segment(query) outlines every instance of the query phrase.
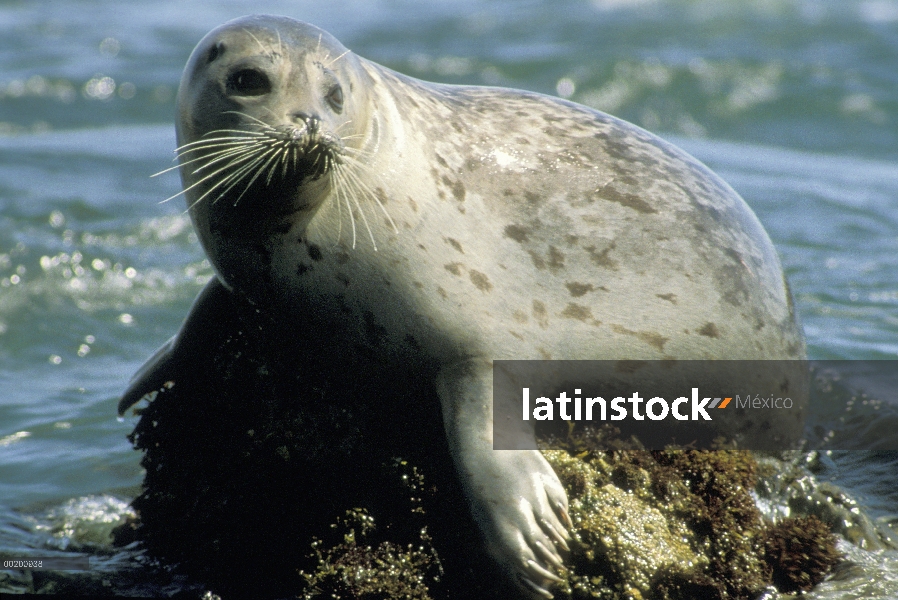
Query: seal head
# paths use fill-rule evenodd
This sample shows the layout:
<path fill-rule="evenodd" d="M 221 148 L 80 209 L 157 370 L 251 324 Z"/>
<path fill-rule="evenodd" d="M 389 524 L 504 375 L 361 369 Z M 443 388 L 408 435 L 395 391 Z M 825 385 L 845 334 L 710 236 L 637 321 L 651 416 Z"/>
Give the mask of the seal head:
<path fill-rule="evenodd" d="M 223 26 L 209 33 L 197 46 L 185 70 L 179 90 L 178 104 L 180 112 L 177 128 L 181 174 L 191 214 L 202 243 L 214 266 L 219 264 L 218 255 L 232 244 L 225 241 L 258 238 L 266 230 L 308 223 L 333 189 L 334 171 L 361 152 L 361 143 L 369 134 L 361 125 L 369 122 L 365 75 L 355 56 L 328 33 L 309 25 L 283 18 L 254 16 Z"/>

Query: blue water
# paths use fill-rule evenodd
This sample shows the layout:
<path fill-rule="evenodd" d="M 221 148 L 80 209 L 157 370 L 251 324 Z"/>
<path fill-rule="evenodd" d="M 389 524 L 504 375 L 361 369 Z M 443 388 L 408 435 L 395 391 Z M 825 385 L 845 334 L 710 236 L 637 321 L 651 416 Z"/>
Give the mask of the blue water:
<path fill-rule="evenodd" d="M 568 97 L 632 121 L 676 142 L 722 175 L 755 210 L 781 255 L 813 358 L 898 359 L 898 0 L 560 0 L 555 2 L 447 0 L 427 4 L 411 0 L 147 2 L 0 0 L 0 552 L 45 548 L 95 548 L 117 518 L 142 481 L 139 457 L 126 440 L 134 421 L 116 419 L 115 405 L 131 374 L 177 327 L 210 272 L 179 199 L 159 203 L 180 190 L 177 176 L 148 177 L 172 164 L 174 93 L 184 64 L 195 43 L 212 27 L 250 11 L 285 14 L 323 26 L 360 55 L 416 77 L 454 83 L 504 85 Z M 840 458 L 828 475 L 856 496 L 863 510 L 886 525 L 898 521 L 898 470 L 894 463 L 846 463 Z M 866 551 L 850 547 L 863 573 L 817 593 L 822 598 L 898 597 L 898 558 L 894 550 Z M 20 585 L 0 574 L 0 592 Z"/>

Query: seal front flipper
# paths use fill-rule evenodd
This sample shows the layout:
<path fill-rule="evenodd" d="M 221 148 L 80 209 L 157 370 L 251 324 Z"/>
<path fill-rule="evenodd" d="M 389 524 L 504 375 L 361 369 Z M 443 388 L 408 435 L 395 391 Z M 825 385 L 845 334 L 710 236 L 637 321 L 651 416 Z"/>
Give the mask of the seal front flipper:
<path fill-rule="evenodd" d="M 555 572 L 563 569 L 562 553 L 568 551 L 570 521 L 567 496 L 557 476 L 540 451 L 535 449 L 493 450 L 493 362 L 483 359 L 469 359 L 443 368 L 438 375 L 437 384 L 450 450 L 474 516 L 486 541 L 487 549 L 520 592 L 532 598 L 553 598 L 550 585 L 562 581 Z"/>
<path fill-rule="evenodd" d="M 156 351 L 132 378 L 118 405 L 118 414 L 122 415 L 132 406 L 149 394 L 194 377 L 205 370 L 204 362 L 211 360 L 209 348 L 214 348 L 213 335 L 222 331 L 222 325 L 235 319 L 235 310 L 231 294 L 217 278 L 213 278 L 199 294 L 178 333 Z"/>

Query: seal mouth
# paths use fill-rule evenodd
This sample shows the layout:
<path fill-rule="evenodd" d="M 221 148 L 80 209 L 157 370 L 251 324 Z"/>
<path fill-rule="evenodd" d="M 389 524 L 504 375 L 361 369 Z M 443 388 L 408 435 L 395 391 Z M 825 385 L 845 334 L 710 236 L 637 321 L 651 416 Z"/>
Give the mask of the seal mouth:
<path fill-rule="evenodd" d="M 188 212 L 198 211 L 232 234 L 259 220 L 261 213 L 266 224 L 284 218 L 309 217 L 329 199 L 336 213 L 335 243 L 341 243 L 345 222 L 351 237 L 351 249 L 356 247 L 358 229 L 357 220 L 363 225 L 373 248 L 377 249 L 374 227 L 377 209 L 395 234 L 399 230 L 386 208 L 383 189 L 378 185 L 381 175 L 368 164 L 375 151 L 347 142 L 364 136 L 349 126 L 353 121 L 347 121 L 332 130 L 324 130 L 320 118 L 297 112 L 289 116 L 291 123 L 272 125 L 240 111 L 226 111 L 239 117 L 239 122 L 230 127 L 210 131 L 176 149 L 178 165 L 155 173 L 154 177 L 177 169 L 181 171 L 183 190 L 162 201 L 166 202 L 183 195 L 187 200 Z M 374 133 L 379 142 L 380 130 L 375 119 Z M 339 133 L 344 126 L 347 133 Z M 264 211 L 255 210 L 264 206 Z"/>
<path fill-rule="evenodd" d="M 319 180 L 344 162 L 345 145 L 340 137 L 322 130 L 320 120 L 315 117 L 303 116 L 298 125 L 285 125 L 273 126 L 243 113 L 235 113 L 251 121 L 247 129 L 219 129 L 208 132 L 199 139 L 180 146 L 176 151 L 179 167 L 190 185 L 184 189 L 182 194 L 198 188 L 203 192 L 191 205 L 195 205 L 208 198 L 214 203 L 226 198 L 233 198 L 234 207 L 246 196 L 256 196 L 258 192 L 264 192 L 266 197 L 276 193 L 294 193 L 310 181 Z"/>
<path fill-rule="evenodd" d="M 343 154 L 345 147 L 341 139 L 331 133 L 321 131 L 319 119 L 309 118 L 299 127 L 288 125 L 264 129 L 260 132 L 271 139 L 271 147 L 277 149 L 280 153 L 276 158 L 275 162 L 279 163 L 284 171 L 288 169 L 305 178 L 316 180 L 328 173 L 337 165 L 343 163 Z"/>

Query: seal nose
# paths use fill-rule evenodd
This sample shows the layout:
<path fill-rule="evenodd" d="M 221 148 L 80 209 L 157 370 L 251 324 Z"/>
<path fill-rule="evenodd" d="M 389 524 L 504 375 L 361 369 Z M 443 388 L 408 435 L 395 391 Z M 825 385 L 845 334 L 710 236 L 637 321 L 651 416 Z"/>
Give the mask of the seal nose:
<path fill-rule="evenodd" d="M 318 132 L 320 120 L 317 116 L 302 112 L 295 112 L 290 116 L 294 122 L 298 124 L 305 125 L 309 132 L 311 133 Z"/>

